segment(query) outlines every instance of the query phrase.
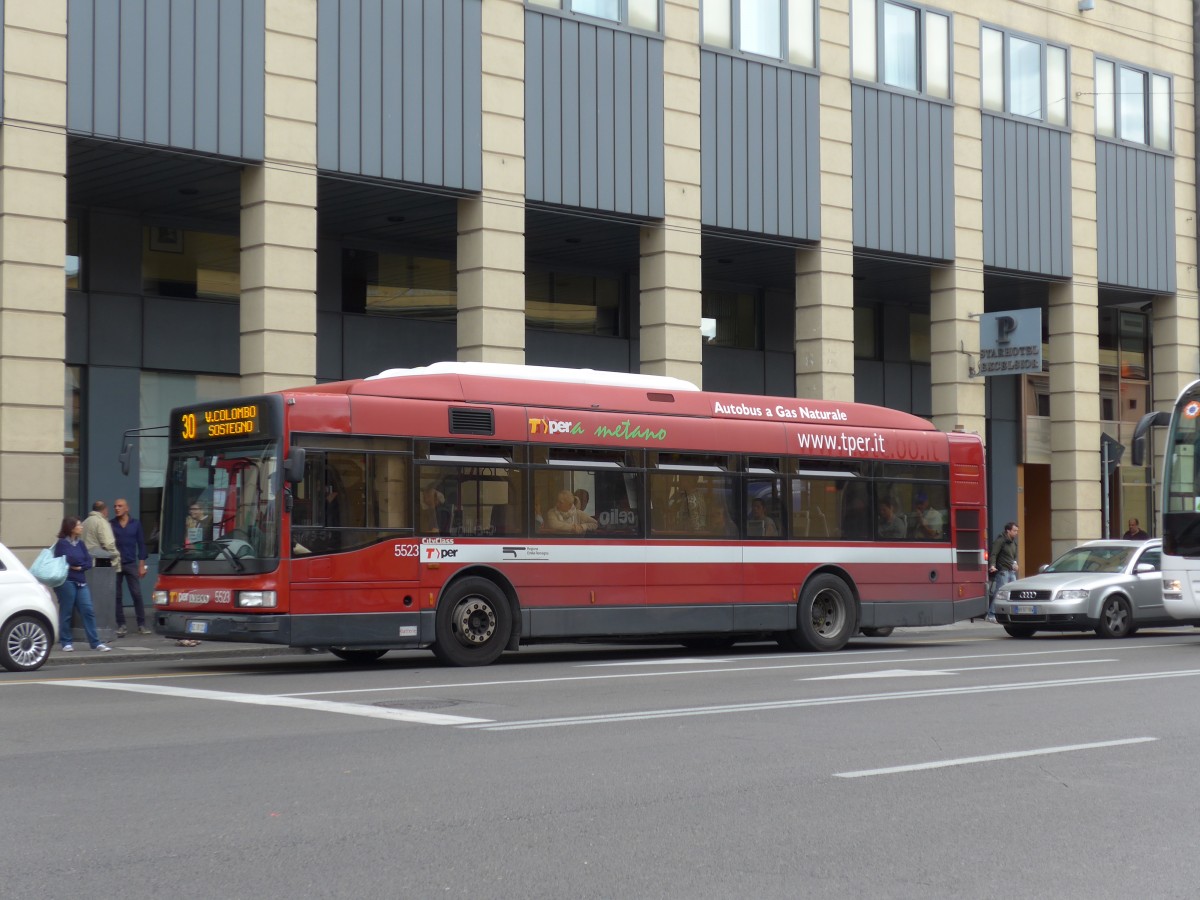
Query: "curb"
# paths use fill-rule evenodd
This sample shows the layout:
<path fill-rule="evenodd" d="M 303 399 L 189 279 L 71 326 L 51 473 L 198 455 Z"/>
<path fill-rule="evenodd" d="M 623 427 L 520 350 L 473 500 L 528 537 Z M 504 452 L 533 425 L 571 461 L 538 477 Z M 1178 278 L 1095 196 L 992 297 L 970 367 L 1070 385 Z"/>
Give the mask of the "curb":
<path fill-rule="evenodd" d="M 96 653 L 90 650 L 77 650 L 69 654 L 64 654 L 59 649 L 54 650 L 44 664 L 44 668 L 56 666 L 104 665 L 144 661 L 169 661 L 195 659 L 257 658 L 279 656 L 310 656 L 308 649 L 265 645 L 244 646 L 240 648 L 233 646 L 217 649 L 177 648 L 173 645 L 162 650 L 147 648 L 114 648 L 110 653 Z"/>

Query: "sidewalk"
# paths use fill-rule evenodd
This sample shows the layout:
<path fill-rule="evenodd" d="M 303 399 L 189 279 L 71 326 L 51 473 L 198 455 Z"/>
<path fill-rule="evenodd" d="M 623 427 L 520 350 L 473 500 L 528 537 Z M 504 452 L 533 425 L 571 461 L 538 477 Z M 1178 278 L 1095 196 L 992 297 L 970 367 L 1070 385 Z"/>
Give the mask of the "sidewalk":
<path fill-rule="evenodd" d="M 130 635 L 108 641 L 112 652 L 102 653 L 91 650 L 86 641 L 76 640 L 73 652 L 63 653 L 60 644 L 56 643 L 45 666 L 125 663 L 139 661 L 151 661 L 195 659 L 216 659 L 297 655 L 307 655 L 307 649 L 268 644 L 221 642 L 203 642 L 197 647 L 179 647 L 174 640 L 155 635 Z"/>

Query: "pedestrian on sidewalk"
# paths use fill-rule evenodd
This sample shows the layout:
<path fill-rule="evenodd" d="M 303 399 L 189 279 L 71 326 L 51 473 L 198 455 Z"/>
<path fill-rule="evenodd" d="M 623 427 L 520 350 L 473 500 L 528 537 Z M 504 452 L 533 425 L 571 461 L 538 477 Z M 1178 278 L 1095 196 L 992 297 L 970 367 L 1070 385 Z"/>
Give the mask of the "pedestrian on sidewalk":
<path fill-rule="evenodd" d="M 54 589 L 59 605 L 60 633 L 61 648 L 63 652 L 73 652 L 72 620 L 74 611 L 79 610 L 89 644 L 94 651 L 108 652 L 112 649 L 99 639 L 92 600 L 86 580 L 86 571 L 92 567 L 92 558 L 82 540 L 83 525 L 79 517 L 69 516 L 63 519 L 53 550 L 55 557 L 65 557 L 68 563 L 67 579 Z"/>
<path fill-rule="evenodd" d="M 127 635 L 126 619 L 123 601 L 123 582 L 128 584 L 135 611 L 138 634 L 148 635 L 153 632 L 147 627 L 140 579 L 145 576 L 147 553 L 144 535 L 141 523 L 130 515 L 128 502 L 120 497 L 114 503 L 115 517 L 110 521 L 120 559 L 116 583 L 116 609 L 117 637 Z"/>
<path fill-rule="evenodd" d="M 107 517 L 107 504 L 102 500 L 96 500 L 92 506 L 92 510 L 83 522 L 82 539 L 91 556 L 96 567 L 112 567 L 119 556 L 112 528 Z"/>
<path fill-rule="evenodd" d="M 991 563 L 989 571 L 992 579 L 988 602 L 987 622 L 996 623 L 994 607 L 995 597 L 1001 587 L 1016 580 L 1018 576 L 1018 550 L 1017 539 L 1019 528 L 1015 522 L 1008 522 L 992 544 L 989 555 Z"/>

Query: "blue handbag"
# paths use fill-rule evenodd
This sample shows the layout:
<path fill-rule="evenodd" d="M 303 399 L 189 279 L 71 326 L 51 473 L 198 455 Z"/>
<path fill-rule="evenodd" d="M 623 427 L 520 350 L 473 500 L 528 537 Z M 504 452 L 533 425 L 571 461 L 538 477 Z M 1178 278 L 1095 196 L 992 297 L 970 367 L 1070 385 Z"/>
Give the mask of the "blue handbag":
<path fill-rule="evenodd" d="M 68 562 L 65 556 L 55 556 L 53 546 L 41 551 L 31 566 L 29 570 L 36 580 L 50 588 L 55 588 L 63 584 L 67 578 L 68 572 Z"/>

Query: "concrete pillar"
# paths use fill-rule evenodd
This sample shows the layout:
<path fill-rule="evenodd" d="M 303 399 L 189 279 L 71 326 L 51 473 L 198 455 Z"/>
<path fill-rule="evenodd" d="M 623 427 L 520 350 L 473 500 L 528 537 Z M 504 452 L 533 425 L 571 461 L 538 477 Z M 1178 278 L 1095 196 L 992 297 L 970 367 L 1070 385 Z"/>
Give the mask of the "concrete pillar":
<path fill-rule="evenodd" d="M 67 0 L 43 0 L 37 3 L 8 3 L 3 6 L 4 119 L 0 124 L 0 538 L 28 564 L 40 549 L 52 543 L 63 516 L 63 498 L 66 204 L 66 152 Z"/>
<path fill-rule="evenodd" d="M 702 253 L 701 247 L 700 58 L 700 12 L 698 0 L 666 0 L 664 11 L 664 127 L 665 215 L 662 224 L 643 227 L 640 233 L 640 366 L 643 373 L 677 377 L 701 385 L 703 377 L 701 325 Z"/>
<path fill-rule="evenodd" d="M 525 211 L 524 82 L 524 3 L 520 0 L 485 0 L 482 9 L 483 72 L 482 77 L 482 195 L 458 201 L 458 360 L 523 364 L 525 355 Z"/>
<path fill-rule="evenodd" d="M 267 5 L 265 59 L 265 165 L 246 167 L 241 178 L 241 363 L 242 391 L 251 394 L 315 382 L 316 372 L 317 207 L 316 146 L 316 0 L 289 0 Z"/>
<path fill-rule="evenodd" d="M 979 360 L 979 325 L 977 316 L 984 311 L 983 246 L 982 126 L 979 105 L 979 29 L 977 20 L 956 13 L 954 33 L 954 92 L 956 99 L 953 122 L 955 265 L 931 270 L 931 384 L 933 423 L 945 432 L 958 428 L 985 435 L 985 393 L 983 377 L 970 378 L 969 359 Z"/>
<path fill-rule="evenodd" d="M 797 250 L 795 344 L 797 396 L 848 401 L 854 401 L 853 254 L 853 190 L 849 4 L 835 0 L 821 0 L 819 10 L 820 59 L 821 63 L 819 129 L 821 232 L 819 247 Z"/>

